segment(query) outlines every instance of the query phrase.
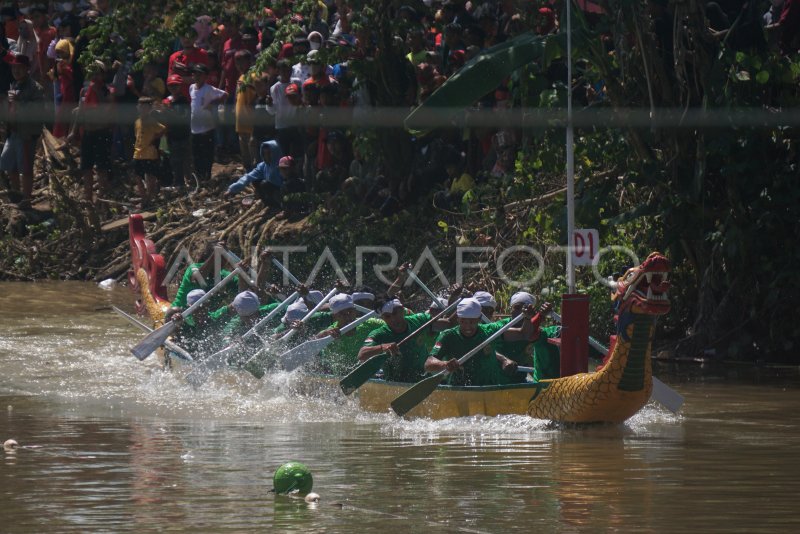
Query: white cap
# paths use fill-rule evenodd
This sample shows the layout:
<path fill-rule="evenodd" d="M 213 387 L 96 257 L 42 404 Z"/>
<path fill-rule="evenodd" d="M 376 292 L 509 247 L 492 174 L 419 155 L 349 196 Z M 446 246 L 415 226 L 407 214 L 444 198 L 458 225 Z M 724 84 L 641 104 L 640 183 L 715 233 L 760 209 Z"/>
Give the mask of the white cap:
<path fill-rule="evenodd" d="M 330 307 L 331 312 L 335 314 L 348 309 L 354 308 L 353 299 L 349 294 L 340 293 L 331 298 L 328 302 Z"/>
<path fill-rule="evenodd" d="M 234 299 L 233 306 L 237 314 L 241 317 L 251 316 L 259 311 L 260 303 L 258 296 L 253 291 L 245 291 L 238 294 Z"/>
<path fill-rule="evenodd" d="M 534 305 L 536 301 L 536 298 L 528 292 L 521 291 L 512 295 L 510 302 L 510 306 L 513 306 L 517 304 L 521 303 L 525 306 Z"/>
<path fill-rule="evenodd" d="M 318 304 L 323 300 L 324 296 L 321 291 L 315 290 L 310 290 L 307 294 L 303 299 L 313 303 L 314 305 Z"/>
<path fill-rule="evenodd" d="M 202 289 L 194 289 L 187 294 L 186 301 L 188 306 L 191 306 L 207 293 Z"/>
<path fill-rule="evenodd" d="M 375 295 L 371 293 L 365 292 L 356 292 L 352 294 L 352 300 L 355 302 L 367 300 L 368 301 L 375 301 Z"/>
<path fill-rule="evenodd" d="M 309 311 L 307 307 L 303 301 L 299 300 L 288 306 L 284 315 L 281 320 L 285 325 L 293 321 L 301 320 Z"/>
<path fill-rule="evenodd" d="M 395 298 L 384 303 L 380 310 L 381 314 L 391 314 L 398 307 L 403 307 L 402 302 L 398 299 Z"/>
<path fill-rule="evenodd" d="M 479 291 L 474 294 L 472 298 L 478 301 L 482 307 L 487 307 L 496 308 L 497 304 L 493 296 L 489 293 L 485 291 Z"/>
<path fill-rule="evenodd" d="M 457 307 L 457 315 L 459 318 L 474 319 L 480 318 L 482 314 L 480 302 L 474 298 L 465 298 L 460 301 Z"/>

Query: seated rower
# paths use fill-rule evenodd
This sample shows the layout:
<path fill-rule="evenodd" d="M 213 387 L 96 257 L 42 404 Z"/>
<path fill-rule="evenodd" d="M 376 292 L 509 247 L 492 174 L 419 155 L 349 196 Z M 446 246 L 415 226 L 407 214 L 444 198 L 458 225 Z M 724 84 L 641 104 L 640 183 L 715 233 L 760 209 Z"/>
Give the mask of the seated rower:
<path fill-rule="evenodd" d="M 524 321 L 522 327 L 510 328 L 504 332 L 503 336 L 493 342 L 492 345 L 496 352 L 512 360 L 521 366 L 533 366 L 533 343 L 540 337 L 540 325 L 543 319 L 552 308 L 552 304 L 544 303 L 537 314 L 529 321 Z M 492 323 L 500 328 L 535 304 L 535 298 L 528 292 L 517 292 L 510 298 L 511 316 Z M 511 383 L 524 383 L 526 375 L 522 373 L 518 373 L 509 377 Z"/>
<path fill-rule="evenodd" d="M 174 336 L 177 343 L 184 348 L 197 359 L 201 358 L 218 350 L 220 343 L 220 333 L 226 321 L 230 317 L 228 305 L 215 310 L 211 310 L 210 301 L 206 301 L 190 316 L 183 320 L 181 314 L 183 308 L 173 306 L 165 313 L 165 320 L 172 320 L 180 323 L 179 327 Z M 185 298 L 187 306 L 191 306 L 207 293 L 202 289 L 193 289 Z"/>
<path fill-rule="evenodd" d="M 341 334 L 340 329 L 358 319 L 359 315 L 354 307 L 353 296 L 343 293 L 339 293 L 330 299 L 329 303 L 334 323 L 328 328 L 320 332 L 316 337 L 321 338 L 330 335 L 338 339 L 334 342 L 328 345 L 319 356 L 321 370 L 326 373 L 337 375 L 345 375 L 358 364 L 358 352 L 371 332 L 385 324 L 383 320 L 376 318 L 370 318 L 345 334 Z"/>
<path fill-rule="evenodd" d="M 365 286 L 361 286 L 352 293 L 352 297 L 354 305 L 357 305 L 372 309 L 374 308 L 375 296 L 371 289 Z"/>
<path fill-rule="evenodd" d="M 497 304 L 493 296 L 489 292 L 483 291 L 478 291 L 473 294 L 473 298 L 481 304 L 482 315 L 491 321 L 493 320 Z"/>
<path fill-rule="evenodd" d="M 322 329 L 331 324 L 332 316 L 331 312 L 317 312 L 304 323 L 302 321 L 310 310 L 305 301 L 301 300 L 289 306 L 281 322 L 273 331 L 272 338 L 276 340 L 280 339 L 287 334 L 290 329 L 299 329 L 298 335 L 292 338 L 290 345 L 295 346 L 303 342 Z"/>
<path fill-rule="evenodd" d="M 185 309 L 187 305 L 187 297 L 190 292 L 196 289 L 209 290 L 214 284 L 214 247 L 219 246 L 224 246 L 224 242 L 212 241 L 207 241 L 201 257 L 206 257 L 206 261 L 189 264 L 185 270 L 176 294 L 172 302 L 172 306 Z M 235 295 L 239 277 L 235 277 L 226 289 L 211 299 L 214 307 L 220 307 L 227 299 L 232 299 Z M 220 273 L 221 278 L 226 277 L 230 272 L 221 268 Z"/>
<path fill-rule="evenodd" d="M 414 314 L 406 314 L 406 310 L 399 299 L 393 298 L 386 300 L 376 300 L 376 308 L 385 324 L 370 332 L 358 353 L 358 360 L 362 362 L 372 357 L 385 352 L 391 354 L 383 366 L 385 379 L 390 381 L 405 382 L 414 382 L 419 380 L 424 374 L 423 366 L 427 357 L 427 351 L 423 342 L 418 336 L 398 348 L 398 343 L 420 328 L 431 319 L 431 315 L 426 312 Z M 447 321 L 438 321 L 433 329 L 441 329 L 447 326 Z"/>
<path fill-rule="evenodd" d="M 507 374 L 516 373 L 517 364 L 513 360 L 497 354 L 491 346 L 487 346 L 479 353 L 470 358 L 462 368 L 457 360 L 489 338 L 497 328 L 495 323 L 481 324 L 481 305 L 475 298 L 465 298 L 457 306 L 458 326 L 444 331 L 438 337 L 435 345 L 425 363 L 425 371 L 435 373 L 446 370 L 452 373 L 448 380 L 449 384 L 476 386 L 505 384 L 509 382 Z"/>
<path fill-rule="evenodd" d="M 290 327 L 290 325 L 298 323 L 309 311 L 306 303 L 302 300 L 298 300 L 287 307 L 279 325 L 272 330 L 272 339 L 276 340 L 283 336 L 287 332 Z"/>

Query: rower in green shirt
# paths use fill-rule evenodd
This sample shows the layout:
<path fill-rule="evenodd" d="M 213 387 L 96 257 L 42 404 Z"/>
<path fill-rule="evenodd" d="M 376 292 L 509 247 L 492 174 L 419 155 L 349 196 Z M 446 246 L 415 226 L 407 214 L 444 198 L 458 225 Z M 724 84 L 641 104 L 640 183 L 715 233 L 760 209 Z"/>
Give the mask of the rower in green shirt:
<path fill-rule="evenodd" d="M 376 306 L 385 324 L 372 331 L 364 341 L 363 345 L 358 353 L 358 359 L 362 362 L 376 355 L 386 352 L 390 354 L 383 367 L 384 376 L 387 381 L 407 382 L 416 382 L 424 375 L 424 366 L 428 353 L 423 341 L 418 336 L 398 348 L 398 343 L 420 328 L 432 318 L 429 313 L 406 314 L 404 306 L 399 299 L 392 298 L 387 300 L 377 302 Z M 446 319 L 438 322 L 431 328 L 438 329 L 448 326 Z"/>
<path fill-rule="evenodd" d="M 357 354 L 359 350 L 370 333 L 384 324 L 383 320 L 375 318 L 368 319 L 354 329 L 342 335 L 340 328 L 358 319 L 358 315 L 351 295 L 340 293 L 330 299 L 329 304 L 334 322 L 330 327 L 317 334 L 317 339 L 330 335 L 337 338 L 335 342 L 328 345 L 321 353 L 319 357 L 319 370 L 325 373 L 342 376 L 346 374 L 356 366 L 358 362 Z"/>
<path fill-rule="evenodd" d="M 501 355 L 497 355 L 491 346 L 487 346 L 479 353 L 470 358 L 462 367 L 457 360 L 489 338 L 497 329 L 496 323 L 480 324 L 481 304 L 473 298 L 462 299 L 457 308 L 458 326 L 444 331 L 439 336 L 425 364 L 425 371 L 434 373 L 446 370 L 452 373 L 448 379 L 449 384 L 475 386 L 508 384 L 509 380 L 507 374 L 515 373 L 517 365 L 514 361 Z"/>
<path fill-rule="evenodd" d="M 493 342 L 492 345 L 496 352 L 514 361 L 520 366 L 534 366 L 533 355 L 534 345 L 541 335 L 539 326 L 542 320 L 552 308 L 551 303 L 544 303 L 532 321 L 524 321 L 522 327 L 516 328 L 510 328 L 504 332 L 503 336 Z M 493 323 L 499 329 L 521 313 L 528 307 L 535 305 L 535 298 L 528 292 L 517 292 L 510 298 L 511 316 Z M 525 383 L 526 375 L 522 373 L 518 373 L 509 377 L 510 383 Z"/>

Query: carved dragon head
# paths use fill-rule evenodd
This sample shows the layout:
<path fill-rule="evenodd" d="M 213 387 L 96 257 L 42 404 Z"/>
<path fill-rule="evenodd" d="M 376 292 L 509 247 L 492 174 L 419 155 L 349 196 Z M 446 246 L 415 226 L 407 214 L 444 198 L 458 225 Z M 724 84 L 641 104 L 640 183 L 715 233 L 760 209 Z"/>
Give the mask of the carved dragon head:
<path fill-rule="evenodd" d="M 612 282 L 612 288 L 616 288 L 612 296 L 612 300 L 617 306 L 618 313 L 628 311 L 639 314 L 658 315 L 666 314 L 670 309 L 671 305 L 667 295 L 670 285 L 668 278 L 671 269 L 669 260 L 658 252 L 653 252 L 638 266 L 630 269 L 616 282 Z"/>

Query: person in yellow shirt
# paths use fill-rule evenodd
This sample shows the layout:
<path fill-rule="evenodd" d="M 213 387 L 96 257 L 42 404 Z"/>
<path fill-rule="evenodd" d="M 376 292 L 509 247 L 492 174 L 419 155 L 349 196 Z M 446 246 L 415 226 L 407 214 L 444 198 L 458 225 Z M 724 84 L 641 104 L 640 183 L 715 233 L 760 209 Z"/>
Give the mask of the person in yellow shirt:
<path fill-rule="evenodd" d="M 445 167 L 447 174 L 446 190 L 437 192 L 434 200 L 437 207 L 445 209 L 454 209 L 461 205 L 464 194 L 473 189 L 475 185 L 474 178 L 464 170 L 464 155 L 460 153 L 454 152 L 447 156 Z"/>
<path fill-rule="evenodd" d="M 139 116 L 135 123 L 134 164 L 138 192 L 142 199 L 142 205 L 148 204 L 158 192 L 158 181 L 160 157 L 158 146 L 159 139 L 166 133 L 166 127 L 155 119 L 152 114 L 153 101 L 152 97 L 140 97 L 137 104 L 137 109 Z"/>
<path fill-rule="evenodd" d="M 256 153 L 253 137 L 254 126 L 253 121 L 257 96 L 253 79 L 247 74 L 253 62 L 252 53 L 247 49 L 236 51 L 235 58 L 235 64 L 240 76 L 237 83 L 235 106 L 235 128 L 239 141 L 241 159 L 246 171 L 252 170 L 254 163 L 254 157 Z"/>

